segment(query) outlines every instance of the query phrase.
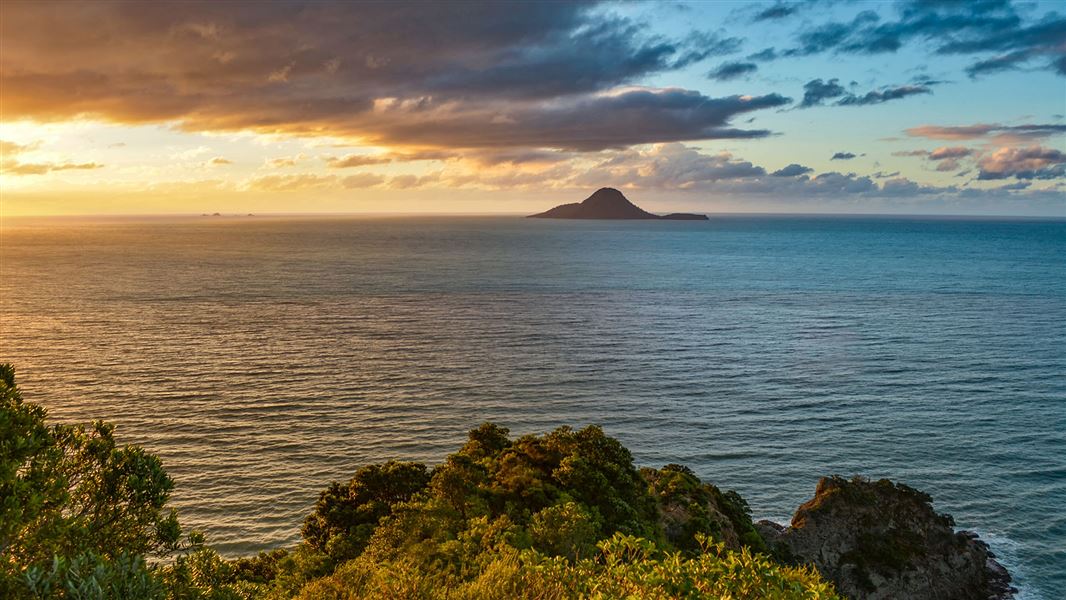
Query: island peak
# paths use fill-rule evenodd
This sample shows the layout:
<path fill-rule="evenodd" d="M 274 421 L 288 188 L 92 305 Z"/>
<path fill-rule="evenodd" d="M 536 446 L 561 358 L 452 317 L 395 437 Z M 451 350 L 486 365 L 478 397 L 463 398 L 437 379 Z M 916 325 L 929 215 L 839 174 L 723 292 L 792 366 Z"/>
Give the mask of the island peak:
<path fill-rule="evenodd" d="M 655 220 L 708 220 L 707 215 L 684 213 L 673 213 L 663 216 L 653 214 L 646 211 L 637 206 L 627 199 L 624 194 L 615 188 L 604 187 L 599 189 L 580 203 L 571 203 L 560 205 L 542 213 L 530 215 L 531 218 L 632 220 L 636 219 Z"/>

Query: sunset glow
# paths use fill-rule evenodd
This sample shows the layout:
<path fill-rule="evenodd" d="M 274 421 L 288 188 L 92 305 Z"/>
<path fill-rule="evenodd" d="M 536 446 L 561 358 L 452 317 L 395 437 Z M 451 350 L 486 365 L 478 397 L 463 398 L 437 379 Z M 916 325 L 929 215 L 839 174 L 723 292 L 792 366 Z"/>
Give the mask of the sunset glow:
<path fill-rule="evenodd" d="M 524 212 L 607 185 L 629 190 L 652 209 L 668 205 L 704 211 L 971 213 L 1062 215 L 1066 206 L 1063 23 L 1053 3 L 957 5 L 825 3 L 823 7 L 730 3 L 580 5 L 564 3 L 441 6 L 419 3 L 387 8 L 388 3 L 86 3 L 8 2 L 2 13 L 2 186 L 4 215 L 125 213 L 278 212 Z"/>

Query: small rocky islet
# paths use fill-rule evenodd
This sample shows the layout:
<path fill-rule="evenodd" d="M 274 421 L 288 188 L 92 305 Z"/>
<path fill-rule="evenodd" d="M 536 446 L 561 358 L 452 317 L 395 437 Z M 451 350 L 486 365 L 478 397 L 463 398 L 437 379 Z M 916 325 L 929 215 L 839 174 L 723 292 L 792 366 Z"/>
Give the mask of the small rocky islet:
<path fill-rule="evenodd" d="M 599 189 L 583 201 L 579 203 L 570 203 L 557 206 L 547 211 L 529 216 L 528 218 L 563 219 L 638 220 L 708 220 L 707 215 L 688 213 L 672 213 L 664 215 L 658 215 L 645 211 L 628 200 L 619 190 L 608 187 Z"/>

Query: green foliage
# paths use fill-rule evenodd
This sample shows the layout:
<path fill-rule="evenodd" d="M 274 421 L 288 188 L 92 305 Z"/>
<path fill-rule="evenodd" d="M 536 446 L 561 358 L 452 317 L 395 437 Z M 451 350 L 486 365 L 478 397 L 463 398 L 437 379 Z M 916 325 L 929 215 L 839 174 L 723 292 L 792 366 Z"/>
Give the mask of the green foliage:
<path fill-rule="evenodd" d="M 627 450 L 597 427 L 558 429 L 545 435 L 509 439 L 507 429 L 488 423 L 472 431 L 465 445 L 431 472 L 418 463 L 392 462 L 360 468 L 347 484 L 335 483 L 322 493 L 303 527 L 304 543 L 290 550 L 277 550 L 228 561 L 193 535 L 183 548 L 176 516 L 165 508 L 173 484 L 157 458 L 136 447 L 117 445 L 110 424 L 46 426 L 44 409 L 21 400 L 10 365 L 0 367 L 0 597 L 93 600 L 277 600 L 291 598 L 376 598 L 475 599 L 536 598 L 836 598 L 830 587 L 809 570 L 777 565 L 750 549 L 760 547 L 745 503 L 736 495 L 700 482 L 690 470 L 675 465 L 638 473 Z M 682 516 L 680 536 L 664 534 L 665 511 Z M 740 536 L 737 544 L 711 543 L 708 534 Z M 164 565 L 147 563 L 146 557 L 172 555 L 186 549 Z"/>
<path fill-rule="evenodd" d="M 45 425 L 46 410 L 22 400 L 11 365 L 0 365 L 0 562 L 0 593 L 13 594 L 24 587 L 24 576 L 30 567 L 51 564 L 56 567 L 55 578 L 74 577 L 100 568 L 104 574 L 124 572 L 127 558 L 149 554 L 163 556 L 180 547 L 181 530 L 174 514 L 165 507 L 173 485 L 158 458 L 135 446 L 119 446 L 114 438 L 114 427 L 100 421 L 90 425 Z"/>
<path fill-rule="evenodd" d="M 209 548 L 201 548 L 189 554 L 180 556 L 171 564 L 156 570 L 169 600 L 279 600 L 291 598 L 308 582 L 331 573 L 334 565 L 329 558 L 305 545 L 300 545 L 290 551 L 278 550 L 261 553 L 257 556 L 226 560 Z"/>
<path fill-rule="evenodd" d="M 656 498 L 661 515 L 661 523 L 665 540 L 669 545 L 681 550 L 694 551 L 699 548 L 698 535 L 706 535 L 725 542 L 734 547 L 743 546 L 759 552 L 768 552 L 765 542 L 755 529 L 747 503 L 734 491 L 723 492 L 712 484 L 703 482 L 697 478 L 692 470 L 681 465 L 670 464 L 657 471 L 653 469 L 642 469 L 642 474 L 648 483 L 649 493 Z"/>
<path fill-rule="evenodd" d="M 575 559 L 591 555 L 595 549 L 596 535 L 599 528 L 594 518 L 581 504 L 574 502 L 567 502 L 546 508 L 533 515 L 529 530 L 534 548 L 548 555 L 559 556 Z"/>
<path fill-rule="evenodd" d="M 385 561 L 404 556 L 428 568 L 451 569 L 453 573 L 465 572 L 484 550 L 504 545 L 521 549 L 533 547 L 550 554 L 575 558 L 593 553 L 596 542 L 618 532 L 655 537 L 658 531 L 656 505 L 626 448 L 594 426 L 577 431 L 564 427 L 542 436 L 527 435 L 511 441 L 503 428 L 488 423 L 470 432 L 468 443 L 432 471 L 427 487 L 408 501 L 394 504 L 370 537 L 366 552 Z"/>
<path fill-rule="evenodd" d="M 597 598 L 688 599 L 717 598 L 746 599 L 838 599 L 830 584 L 823 582 L 810 568 L 781 566 L 745 548 L 735 552 L 701 538 L 701 552 L 691 556 L 675 552 L 663 552 L 650 540 L 617 534 L 598 544 L 599 555 L 575 561 L 546 555 L 531 549 L 521 550 L 506 548 L 492 554 L 475 576 L 459 580 L 446 571 L 426 569 L 417 563 L 404 559 L 381 563 L 364 556 L 344 564 L 333 575 L 312 582 L 301 591 L 299 599 L 377 599 L 472 600 Z"/>
<path fill-rule="evenodd" d="M 142 556 L 121 554 L 109 559 L 93 552 L 88 552 L 72 558 L 56 556 L 49 566 L 36 565 L 26 570 L 25 579 L 28 596 L 35 598 L 60 598 L 76 600 L 103 600 L 121 598 L 144 600 L 161 600 L 166 596 L 162 585 L 145 563 Z"/>
<path fill-rule="evenodd" d="M 303 537 L 311 547 L 336 559 L 353 558 L 361 552 L 381 519 L 389 514 L 393 505 L 407 500 L 425 487 L 429 481 L 429 475 L 425 466 L 417 463 L 391 461 L 382 465 L 371 465 L 359 469 L 347 485 L 334 482 L 320 496 L 311 515 L 307 517 L 302 529 Z"/>
<path fill-rule="evenodd" d="M 564 427 L 543 436 L 523 436 L 511 441 L 505 429 L 488 423 L 472 431 L 467 443 L 432 472 L 426 487 L 406 500 L 389 504 L 360 556 L 341 565 L 332 575 L 311 581 L 300 593 L 301 598 L 692 598 L 715 597 L 750 598 L 835 598 L 831 588 L 809 570 L 775 565 L 768 556 L 754 552 L 765 547 L 752 525 L 748 506 L 739 496 L 704 483 L 685 467 L 670 465 L 661 470 L 637 471 L 627 450 L 595 426 L 576 431 Z M 734 538 L 729 550 L 724 542 L 710 543 L 724 534 Z M 663 521 L 677 527 L 665 536 Z M 655 540 L 666 540 L 664 551 Z"/>

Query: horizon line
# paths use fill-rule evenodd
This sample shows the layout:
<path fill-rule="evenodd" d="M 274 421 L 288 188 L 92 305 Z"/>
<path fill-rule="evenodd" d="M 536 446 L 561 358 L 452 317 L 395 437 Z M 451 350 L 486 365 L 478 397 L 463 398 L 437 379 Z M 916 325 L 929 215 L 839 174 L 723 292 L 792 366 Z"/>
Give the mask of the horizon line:
<path fill-rule="evenodd" d="M 323 211 L 301 212 L 216 212 L 209 213 L 202 212 L 162 213 L 80 213 L 4 215 L 0 211 L 0 221 L 7 219 L 93 219 L 116 218 L 120 219 L 135 218 L 207 218 L 304 217 L 308 218 L 323 217 L 510 217 L 525 218 L 531 216 L 526 212 L 427 212 L 405 211 L 396 212 L 378 211 L 332 212 Z M 709 211 L 694 213 L 710 216 L 729 217 L 742 216 L 783 217 L 900 217 L 971 219 L 1024 219 L 1066 221 L 1066 215 L 1042 215 L 987 213 L 902 213 L 866 212 L 821 212 L 817 211 L 799 212 L 750 211 Z M 595 221 L 613 219 L 555 219 L 560 220 Z"/>

